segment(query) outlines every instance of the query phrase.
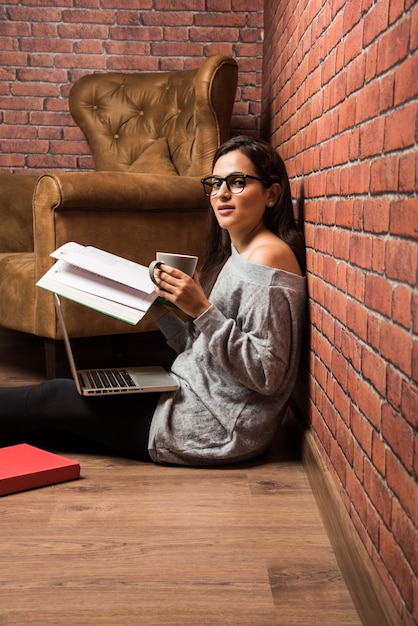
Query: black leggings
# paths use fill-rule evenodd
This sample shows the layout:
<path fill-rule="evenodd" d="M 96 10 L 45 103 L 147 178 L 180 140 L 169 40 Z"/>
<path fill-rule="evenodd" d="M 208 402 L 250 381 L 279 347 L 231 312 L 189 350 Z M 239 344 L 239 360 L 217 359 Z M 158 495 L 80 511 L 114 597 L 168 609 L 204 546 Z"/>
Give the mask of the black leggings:
<path fill-rule="evenodd" d="M 119 395 L 103 397 L 85 397 L 79 395 L 72 380 L 68 379 L 55 379 L 41 384 L 21 387 L 0 388 L 0 435 L 22 434 L 43 429 L 65 431 L 101 444 L 125 456 L 144 461 L 151 461 L 148 451 L 148 436 L 153 415 L 161 393 Z"/>

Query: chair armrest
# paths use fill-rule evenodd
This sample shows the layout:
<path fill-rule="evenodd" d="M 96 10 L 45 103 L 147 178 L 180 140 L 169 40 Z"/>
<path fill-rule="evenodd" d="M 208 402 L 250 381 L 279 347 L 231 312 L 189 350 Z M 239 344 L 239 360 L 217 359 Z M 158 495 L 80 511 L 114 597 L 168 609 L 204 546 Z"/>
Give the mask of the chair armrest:
<path fill-rule="evenodd" d="M 125 211 L 147 211 L 206 210 L 208 205 L 199 178 L 123 172 L 97 171 L 99 172 L 85 172 L 65 173 L 58 175 L 44 175 L 38 181 L 35 191 L 34 203 L 43 203 L 47 197 L 49 206 L 54 210 L 82 209 L 98 211 L 113 211 L 121 209 Z"/>
<path fill-rule="evenodd" d="M 0 252 L 28 252 L 33 250 L 33 229 L 32 206 L 32 198 L 35 186 L 38 176 L 32 175 L 23 175 L 3 173 L 0 176 Z"/>

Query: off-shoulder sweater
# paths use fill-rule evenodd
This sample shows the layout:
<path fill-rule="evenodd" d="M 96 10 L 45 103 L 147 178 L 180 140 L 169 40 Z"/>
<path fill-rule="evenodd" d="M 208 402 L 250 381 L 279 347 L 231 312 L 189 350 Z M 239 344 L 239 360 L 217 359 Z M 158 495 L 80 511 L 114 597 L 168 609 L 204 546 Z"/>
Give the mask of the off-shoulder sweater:
<path fill-rule="evenodd" d="M 154 462 L 190 465 L 210 465 L 238 462 L 257 456 L 269 446 L 284 415 L 297 375 L 305 317 L 306 295 L 306 279 L 291 273 L 248 262 L 232 247 L 231 255 L 219 274 L 210 296 L 211 305 L 202 315 L 194 320 L 195 332 L 190 333 L 186 324 L 170 311 L 160 319 L 158 324 L 168 343 L 178 354 L 171 368 L 179 386 L 177 391 L 162 394 L 152 419 L 149 441 L 149 453 Z"/>

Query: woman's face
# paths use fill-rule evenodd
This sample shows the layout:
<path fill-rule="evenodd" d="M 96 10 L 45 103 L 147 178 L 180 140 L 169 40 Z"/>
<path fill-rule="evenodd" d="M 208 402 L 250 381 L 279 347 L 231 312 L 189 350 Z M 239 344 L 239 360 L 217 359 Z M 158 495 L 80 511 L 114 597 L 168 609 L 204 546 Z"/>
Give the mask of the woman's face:
<path fill-rule="evenodd" d="M 278 193 L 276 186 L 280 189 L 278 184 L 266 189 L 261 181 L 246 178 L 244 189 L 238 194 L 232 193 L 228 188 L 224 180 L 221 184 L 217 195 L 211 196 L 210 201 L 213 210 L 220 227 L 228 230 L 232 236 L 236 232 L 250 233 L 263 226 L 263 218 L 266 206 L 277 199 Z M 259 177 L 250 159 L 237 149 L 222 156 L 215 162 L 212 175 L 224 178 L 232 174 L 246 174 Z"/>

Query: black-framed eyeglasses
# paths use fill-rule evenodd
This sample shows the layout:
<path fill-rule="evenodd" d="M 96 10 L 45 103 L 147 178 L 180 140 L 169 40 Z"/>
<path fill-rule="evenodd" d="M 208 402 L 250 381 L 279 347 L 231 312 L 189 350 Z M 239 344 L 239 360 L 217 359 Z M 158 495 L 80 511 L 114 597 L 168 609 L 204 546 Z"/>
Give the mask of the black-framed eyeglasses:
<path fill-rule="evenodd" d="M 257 180 L 261 182 L 265 182 L 261 178 L 242 173 L 233 173 L 224 178 L 216 175 L 203 178 L 201 181 L 203 185 L 204 191 L 207 196 L 217 196 L 220 190 L 223 182 L 225 182 L 228 189 L 232 194 L 240 194 L 245 188 L 247 179 Z"/>

